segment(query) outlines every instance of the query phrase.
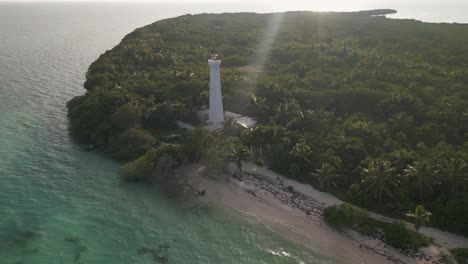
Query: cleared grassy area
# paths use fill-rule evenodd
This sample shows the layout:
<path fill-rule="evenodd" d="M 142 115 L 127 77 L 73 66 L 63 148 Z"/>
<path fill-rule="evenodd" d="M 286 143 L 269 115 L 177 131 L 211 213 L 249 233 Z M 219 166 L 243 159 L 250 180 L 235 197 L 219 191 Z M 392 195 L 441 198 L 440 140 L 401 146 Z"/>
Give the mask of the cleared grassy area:
<path fill-rule="evenodd" d="M 325 221 L 331 226 L 339 229 L 342 228 L 348 228 L 353 229 L 365 235 L 379 237 L 387 244 L 398 249 L 415 251 L 420 248 L 427 246 L 431 243 L 431 239 L 425 236 L 407 228 L 403 223 L 389 223 L 370 218 L 366 211 L 345 203 L 339 206 L 330 207 L 325 209 L 324 214 Z"/>

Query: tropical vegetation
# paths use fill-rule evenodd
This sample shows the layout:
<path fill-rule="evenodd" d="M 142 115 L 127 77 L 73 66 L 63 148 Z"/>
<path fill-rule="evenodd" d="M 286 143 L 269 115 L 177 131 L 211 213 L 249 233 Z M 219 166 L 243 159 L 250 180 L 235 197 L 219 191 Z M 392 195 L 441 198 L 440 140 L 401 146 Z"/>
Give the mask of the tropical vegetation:
<path fill-rule="evenodd" d="M 466 248 L 457 248 L 455 249 L 451 249 L 450 252 L 454 257 L 457 262 L 457 263 L 461 264 L 462 263 L 468 263 L 468 249 Z"/>
<path fill-rule="evenodd" d="M 414 212 L 409 212 L 405 215 L 413 221 L 416 232 L 417 230 L 418 232 L 422 225 L 425 225 L 429 223 L 430 219 L 430 218 L 432 214 L 425 209 L 424 206 L 420 205 L 419 205 L 415 208 Z"/>
<path fill-rule="evenodd" d="M 420 204 L 433 213 L 430 225 L 468 236 L 468 25 L 423 23 L 415 20 L 393 20 L 378 15 L 394 12 L 387 9 L 371 12 L 337 13 L 293 12 L 269 14 L 255 14 L 251 13 L 186 15 L 160 21 L 138 29 L 127 35 L 119 45 L 101 55 L 89 68 L 85 84 L 86 94 L 73 98 L 68 104 L 71 134 L 78 140 L 108 153 L 117 160 L 127 162 L 120 172 L 128 179 L 141 179 L 153 174 L 159 168 L 174 167 L 184 162 L 206 162 L 212 172 L 222 172 L 224 161 L 234 161 L 242 171 L 240 160 L 248 158 L 284 175 L 315 186 L 360 206 L 387 214 L 401 216 Z M 177 128 L 176 119 L 200 126 L 194 111 L 208 104 L 208 77 L 207 59 L 212 52 L 218 52 L 223 63 L 222 74 L 223 100 L 227 110 L 256 117 L 259 125 L 252 130 L 241 130 L 231 125 L 221 133 L 209 133 L 201 130 L 185 131 Z M 157 164 L 162 156 L 166 165 Z"/>

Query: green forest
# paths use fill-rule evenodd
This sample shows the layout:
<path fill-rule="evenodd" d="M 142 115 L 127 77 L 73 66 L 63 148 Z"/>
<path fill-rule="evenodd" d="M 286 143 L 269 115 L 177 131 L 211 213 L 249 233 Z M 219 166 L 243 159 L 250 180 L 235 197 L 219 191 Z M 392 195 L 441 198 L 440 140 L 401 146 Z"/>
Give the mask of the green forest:
<path fill-rule="evenodd" d="M 413 20 L 389 19 L 381 15 L 395 12 L 391 10 L 377 10 L 368 12 L 333 13 L 295 12 L 264 14 L 247 13 L 186 15 L 160 21 L 138 29 L 129 34 L 114 48 L 101 55 L 89 68 L 84 86 L 87 93 L 68 102 L 71 135 L 85 144 L 94 146 L 122 162 L 130 162 L 122 167 L 122 174 L 152 174 L 158 157 L 169 152 L 178 162 L 205 159 L 217 164 L 225 160 L 250 160 L 282 174 L 334 194 L 350 203 L 385 214 L 400 217 L 420 204 L 432 212 L 431 225 L 468 237 L 468 25 L 425 23 Z M 197 124 L 195 110 L 208 105 L 209 75 L 207 60 L 212 52 L 219 53 L 222 61 L 222 85 L 225 110 L 255 117 L 260 125 L 252 129 L 244 130 L 228 124 L 223 132 L 211 133 L 202 129 L 186 131 L 177 128 L 175 120 Z M 233 147 L 230 154 L 220 155 L 221 148 L 212 149 L 214 144 Z"/>

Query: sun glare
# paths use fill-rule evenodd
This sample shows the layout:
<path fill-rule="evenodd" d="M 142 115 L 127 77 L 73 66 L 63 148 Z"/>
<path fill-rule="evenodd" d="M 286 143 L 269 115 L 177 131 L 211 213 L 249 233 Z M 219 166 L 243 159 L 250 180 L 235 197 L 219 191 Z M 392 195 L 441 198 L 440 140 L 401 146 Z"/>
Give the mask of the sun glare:
<path fill-rule="evenodd" d="M 264 65 L 269 54 L 272 48 L 273 43 L 277 37 L 278 31 L 282 22 L 285 13 L 279 13 L 271 16 L 271 18 L 266 27 L 262 35 L 261 41 L 257 51 L 256 55 L 252 64 L 258 68 L 263 70 Z"/>

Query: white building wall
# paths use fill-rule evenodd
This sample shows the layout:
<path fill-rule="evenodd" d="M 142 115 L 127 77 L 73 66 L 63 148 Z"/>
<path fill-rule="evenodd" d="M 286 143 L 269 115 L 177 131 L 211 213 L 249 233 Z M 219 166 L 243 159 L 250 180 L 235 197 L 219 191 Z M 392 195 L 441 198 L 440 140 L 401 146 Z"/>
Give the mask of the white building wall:
<path fill-rule="evenodd" d="M 210 85 L 209 108 L 209 120 L 208 120 L 210 127 L 215 128 L 222 128 L 224 121 L 224 113 L 223 106 L 221 89 L 220 70 L 221 61 L 214 58 L 207 61 L 210 67 Z"/>

